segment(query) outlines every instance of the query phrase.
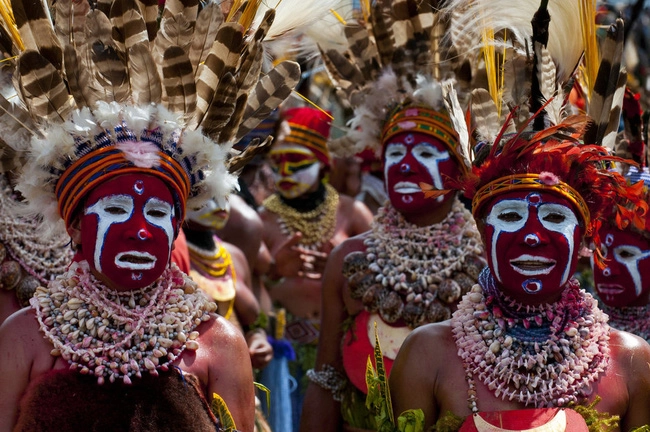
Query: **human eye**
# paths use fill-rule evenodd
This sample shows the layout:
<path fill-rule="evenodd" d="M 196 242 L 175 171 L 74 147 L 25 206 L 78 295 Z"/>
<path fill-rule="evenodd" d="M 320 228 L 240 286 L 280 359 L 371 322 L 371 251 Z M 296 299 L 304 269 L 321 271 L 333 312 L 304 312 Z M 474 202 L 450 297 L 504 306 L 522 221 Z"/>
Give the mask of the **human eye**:
<path fill-rule="evenodd" d="M 153 198 L 145 204 L 145 214 L 149 217 L 155 219 L 160 219 L 169 217 L 171 213 L 171 205 L 163 201 Z"/>
<path fill-rule="evenodd" d="M 431 145 L 427 144 L 420 144 L 415 147 L 413 151 L 419 157 L 424 159 L 439 158 L 444 155 L 439 150 Z"/>
<path fill-rule="evenodd" d="M 405 154 L 405 148 L 403 145 L 395 144 L 393 145 L 389 145 L 386 152 L 386 156 L 392 158 L 399 158 L 404 156 Z"/>
<path fill-rule="evenodd" d="M 616 257 L 622 260 L 629 260 L 635 257 L 640 254 L 640 250 L 637 248 L 629 246 L 620 246 L 615 249 L 615 253 Z"/>
<path fill-rule="evenodd" d="M 542 219 L 543 220 L 547 222 L 559 224 L 559 223 L 563 223 L 566 219 L 566 217 L 564 214 L 552 212 L 544 216 Z"/>
<path fill-rule="evenodd" d="M 112 215 L 123 215 L 128 213 L 126 209 L 125 208 L 121 206 L 112 205 L 104 208 L 105 212 Z"/>
<path fill-rule="evenodd" d="M 515 222 L 519 221 L 523 219 L 522 215 L 519 212 L 515 211 L 505 211 L 498 214 L 497 218 L 502 221 L 507 222 Z"/>

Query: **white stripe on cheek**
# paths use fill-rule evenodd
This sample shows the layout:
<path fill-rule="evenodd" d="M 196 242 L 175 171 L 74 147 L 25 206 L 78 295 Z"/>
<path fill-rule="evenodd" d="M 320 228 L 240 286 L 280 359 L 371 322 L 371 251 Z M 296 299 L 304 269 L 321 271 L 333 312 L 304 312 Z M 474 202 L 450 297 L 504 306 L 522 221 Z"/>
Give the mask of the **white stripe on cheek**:
<path fill-rule="evenodd" d="M 101 262 L 101 257 L 103 250 L 105 239 L 108 231 L 113 224 L 122 223 L 131 218 L 134 209 L 133 198 L 128 195 L 112 195 L 100 199 L 93 205 L 86 208 L 84 213 L 87 215 L 92 214 L 97 214 L 97 232 L 93 259 L 95 268 L 102 273 Z M 125 212 L 116 214 L 107 212 L 105 209 L 115 207 L 123 210 Z"/>
<path fill-rule="evenodd" d="M 520 200 L 513 199 L 509 200 L 504 200 L 497 203 L 493 206 L 486 220 L 486 224 L 492 226 L 494 230 L 491 240 L 491 250 L 490 250 L 493 266 L 494 275 L 497 280 L 502 283 L 499 271 L 499 265 L 496 248 L 499 236 L 503 233 L 513 233 L 519 231 L 524 228 L 529 216 L 528 204 L 527 200 L 519 199 Z M 499 219 L 499 215 L 505 213 L 512 213 L 520 215 L 521 219 L 517 221 L 506 221 Z"/>
<path fill-rule="evenodd" d="M 169 255 L 171 255 L 171 249 L 174 238 L 174 229 L 172 220 L 174 216 L 174 208 L 167 202 L 154 197 L 149 199 L 145 204 L 143 211 L 144 212 L 145 220 L 152 225 L 157 227 L 163 230 L 167 236 L 169 251 Z M 155 217 L 148 214 L 150 209 L 159 209 L 165 212 L 166 216 Z"/>

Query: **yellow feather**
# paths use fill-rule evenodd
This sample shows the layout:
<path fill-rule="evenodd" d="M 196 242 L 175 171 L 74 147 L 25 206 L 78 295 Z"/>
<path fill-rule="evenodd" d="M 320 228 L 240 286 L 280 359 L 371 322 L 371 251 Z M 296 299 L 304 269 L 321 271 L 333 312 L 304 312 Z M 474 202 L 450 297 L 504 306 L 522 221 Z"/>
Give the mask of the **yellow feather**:
<path fill-rule="evenodd" d="M 580 10 L 580 16 L 581 30 L 585 51 L 583 63 L 581 67 L 582 71 L 582 77 L 584 81 L 584 86 L 587 91 L 586 93 L 587 99 L 590 99 L 597 76 L 600 60 L 597 38 L 596 19 L 596 0 L 579 0 Z"/>
<path fill-rule="evenodd" d="M 17 28 L 11 7 L 11 0 L 0 0 L 0 16 L 3 22 L 6 29 L 10 34 L 14 42 L 22 52 L 25 49 L 21 38 Z"/>

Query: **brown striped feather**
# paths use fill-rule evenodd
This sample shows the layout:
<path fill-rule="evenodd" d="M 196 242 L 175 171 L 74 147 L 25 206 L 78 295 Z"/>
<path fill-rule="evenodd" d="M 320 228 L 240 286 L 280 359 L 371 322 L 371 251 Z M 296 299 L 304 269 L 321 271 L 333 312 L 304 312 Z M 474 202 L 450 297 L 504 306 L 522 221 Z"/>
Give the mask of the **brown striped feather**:
<path fill-rule="evenodd" d="M 82 83 L 80 81 L 80 77 L 82 70 L 79 60 L 77 51 L 70 45 L 64 45 L 64 65 L 67 84 L 70 92 L 74 98 L 77 105 L 79 107 L 89 106 L 89 102 L 84 95 Z"/>
<path fill-rule="evenodd" d="M 227 123 L 222 129 L 216 142 L 221 143 L 228 143 L 234 139 L 244 114 L 247 103 L 248 94 L 244 93 L 237 97 L 232 115 Z"/>
<path fill-rule="evenodd" d="M 108 17 L 110 13 L 110 9 L 112 4 L 112 0 L 97 0 L 96 5 L 96 10 L 100 11 Z"/>
<path fill-rule="evenodd" d="M 215 90 L 222 76 L 227 73 L 234 74 L 239 58 L 243 36 L 243 30 L 242 26 L 236 23 L 227 22 L 223 24 L 220 28 L 217 34 L 217 38 L 213 44 L 204 64 L 200 68 L 196 82 L 197 94 L 197 103 L 196 112 L 189 127 L 196 127 L 202 120 L 213 98 Z"/>
<path fill-rule="evenodd" d="M 355 62 L 357 67 L 360 71 L 365 81 L 371 81 L 377 79 L 377 73 L 380 62 L 376 45 L 371 39 L 367 29 L 357 24 L 349 24 L 344 27 L 345 34 L 349 44 L 349 48 L 354 57 Z"/>
<path fill-rule="evenodd" d="M 113 44 L 112 33 L 112 25 L 107 15 L 97 9 L 92 11 L 87 15 L 84 30 L 87 43 L 92 43 L 96 41 L 100 41 L 104 44 Z"/>
<path fill-rule="evenodd" d="M 158 29 L 159 5 L 158 0 L 136 0 L 140 13 L 144 19 L 149 41 L 154 41 Z"/>
<path fill-rule="evenodd" d="M 196 105 L 196 87 L 193 76 L 193 71 L 192 66 L 188 57 L 184 50 L 179 47 L 169 47 L 165 52 L 163 58 L 162 76 L 163 90 L 163 103 L 166 108 L 173 112 L 183 112 L 187 115 L 193 112 Z"/>
<path fill-rule="evenodd" d="M 197 18 L 198 10 L 198 0 L 172 0 L 168 1 L 165 1 L 165 5 L 163 11 L 163 18 L 169 16 L 174 16 L 179 14 L 183 14 L 185 18 L 190 24 L 193 28 L 195 22 Z"/>
<path fill-rule="evenodd" d="M 121 52 L 125 53 L 133 46 L 142 42 L 148 42 L 149 40 L 145 21 L 135 0 L 115 0 L 111 8 L 109 17 L 112 25 L 112 36 L 117 47 Z"/>
<path fill-rule="evenodd" d="M 389 0 L 380 0 L 373 6 L 372 17 L 371 15 L 372 30 L 382 66 L 386 66 L 391 63 L 395 46 L 395 39 L 392 30 L 392 20 L 390 16 L 391 10 Z"/>
<path fill-rule="evenodd" d="M 68 115 L 75 107 L 74 99 L 69 95 L 65 85 L 58 71 L 46 58 L 36 51 L 29 50 L 22 53 L 18 60 L 17 70 L 22 96 L 30 110 L 32 117 L 44 119 L 53 122 L 61 122 L 66 120 Z"/>
<path fill-rule="evenodd" d="M 108 101 L 114 101 L 120 103 L 125 102 L 129 96 L 130 85 L 126 66 L 115 45 L 105 45 L 98 40 L 89 47 L 93 74 L 96 83 L 104 94 L 101 100 Z"/>
<path fill-rule="evenodd" d="M 189 58 L 196 74 L 198 70 L 198 64 L 204 62 L 216 38 L 217 32 L 223 21 L 223 15 L 218 4 L 214 3 L 210 3 L 206 7 L 202 9 L 198 16 L 194 29 L 194 34 L 192 39 L 192 43 L 189 54 Z"/>
<path fill-rule="evenodd" d="M 153 44 L 153 54 L 154 58 L 161 58 L 167 48 L 173 46 L 180 46 L 185 52 L 189 52 L 190 47 L 192 40 L 193 29 L 183 14 L 178 14 L 174 16 L 166 16 L 162 18 L 160 28 Z"/>
<path fill-rule="evenodd" d="M 237 155 L 232 156 L 228 161 L 228 171 L 234 174 L 238 174 L 255 156 L 264 152 L 272 145 L 273 140 L 273 136 L 269 136 L 261 143 L 259 138 L 256 138 L 250 142 L 244 150 L 244 151 Z"/>
<path fill-rule="evenodd" d="M 238 95 L 248 93 L 252 87 L 256 84 L 259 79 L 262 67 L 263 53 L 263 47 L 261 42 L 253 40 L 246 47 L 246 49 L 240 61 L 242 63 L 237 71 L 237 81 Z"/>
<path fill-rule="evenodd" d="M 61 45 L 65 47 L 68 43 L 76 47 L 84 44 L 85 38 L 84 32 L 86 16 L 90 10 L 90 6 L 87 0 L 58 0 L 55 4 L 55 32 L 59 40 Z"/>
<path fill-rule="evenodd" d="M 266 75 L 261 78 L 254 89 L 249 95 L 246 110 L 243 117 L 243 121 L 237 132 L 236 141 L 240 140 L 244 136 L 252 130 L 288 97 L 300 80 L 300 68 L 297 63 L 290 61 L 283 61 L 277 65 Z"/>
<path fill-rule="evenodd" d="M 149 48 L 149 44 L 148 39 L 129 48 L 128 55 L 129 60 L 128 65 L 128 72 L 131 88 L 131 98 L 137 105 L 157 104 L 161 102 L 162 94 L 162 90 L 161 79 Z"/>
<path fill-rule="evenodd" d="M 234 76 L 230 73 L 226 73 L 220 80 L 215 92 L 214 97 L 205 115 L 200 124 L 203 128 L 205 134 L 214 140 L 218 140 L 219 135 L 234 113 L 237 96 L 236 82 Z"/>
<path fill-rule="evenodd" d="M 11 3 L 17 27 L 26 50 L 32 50 L 37 51 L 48 60 L 48 62 L 58 70 L 62 70 L 63 50 L 54 31 L 52 24 L 46 13 L 40 0 L 12 0 Z"/>
<path fill-rule="evenodd" d="M 333 49 L 329 49 L 323 57 L 326 61 L 327 69 L 336 81 L 336 86 L 346 93 L 349 96 L 351 92 L 360 87 L 365 82 L 362 74 L 358 67 L 344 55 Z"/>

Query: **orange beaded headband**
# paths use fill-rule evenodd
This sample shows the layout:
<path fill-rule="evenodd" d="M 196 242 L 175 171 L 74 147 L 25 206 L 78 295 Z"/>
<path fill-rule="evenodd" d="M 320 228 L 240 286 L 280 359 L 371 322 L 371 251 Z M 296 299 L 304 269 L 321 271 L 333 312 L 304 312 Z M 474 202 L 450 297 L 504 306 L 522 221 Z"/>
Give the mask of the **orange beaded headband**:
<path fill-rule="evenodd" d="M 451 124 L 449 117 L 442 113 L 423 106 L 410 106 L 401 109 L 391 116 L 389 120 L 385 125 L 382 132 L 381 142 L 384 143 L 397 134 L 406 131 L 415 131 L 424 133 L 433 137 L 443 142 L 454 155 L 457 162 L 462 160 L 457 150 L 458 136 Z"/>
<path fill-rule="evenodd" d="M 588 235 L 591 230 L 590 225 L 591 221 L 589 208 L 580 194 L 568 184 L 561 181 L 557 181 L 552 184 L 544 181 L 544 175 L 536 174 L 517 174 L 499 178 L 487 184 L 479 189 L 473 198 L 472 203 L 472 211 L 474 216 L 477 217 L 488 199 L 509 191 L 531 189 L 539 189 L 556 193 L 568 199 L 575 207 L 579 212 L 584 222 Z"/>
<path fill-rule="evenodd" d="M 56 185 L 55 192 L 58 202 L 59 213 L 66 224 L 70 224 L 75 210 L 86 194 L 100 183 L 119 175 L 130 173 L 140 173 L 153 175 L 164 181 L 173 191 L 181 202 L 180 211 L 185 212 L 185 204 L 190 192 L 190 181 L 181 165 L 162 151 L 158 151 L 159 165 L 153 168 L 137 167 L 125 157 L 124 153 L 115 147 L 111 146 L 101 148 L 85 155 L 73 163 L 60 177 Z M 184 220 L 184 214 L 180 214 L 178 220 Z"/>

